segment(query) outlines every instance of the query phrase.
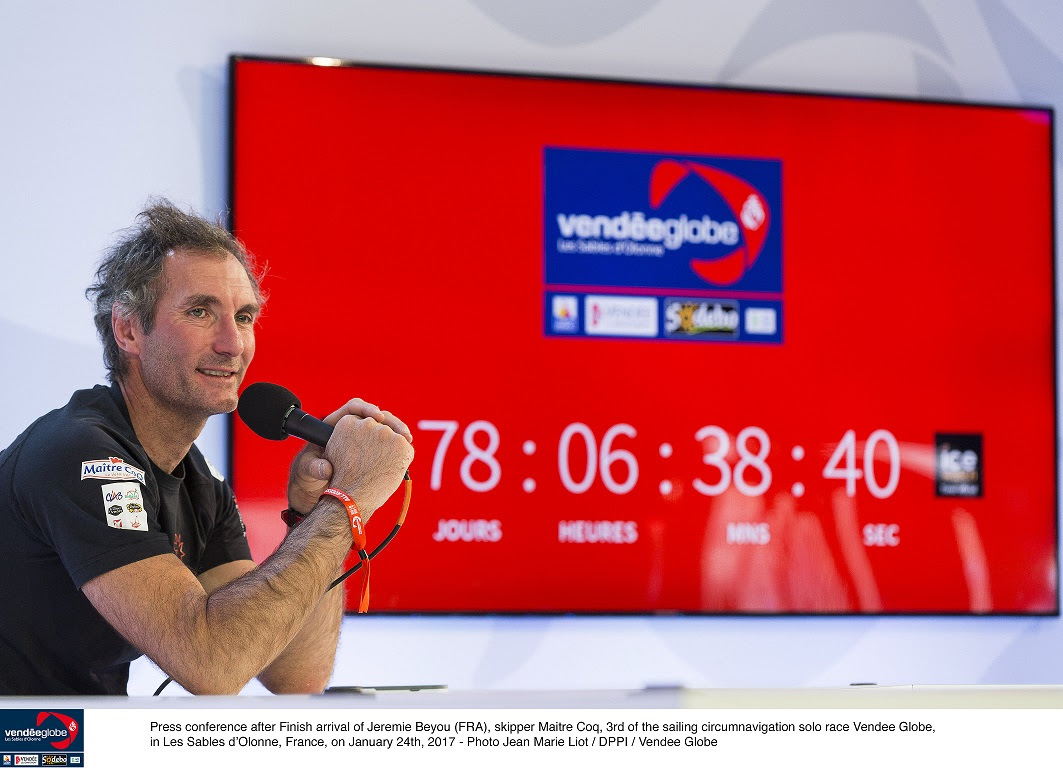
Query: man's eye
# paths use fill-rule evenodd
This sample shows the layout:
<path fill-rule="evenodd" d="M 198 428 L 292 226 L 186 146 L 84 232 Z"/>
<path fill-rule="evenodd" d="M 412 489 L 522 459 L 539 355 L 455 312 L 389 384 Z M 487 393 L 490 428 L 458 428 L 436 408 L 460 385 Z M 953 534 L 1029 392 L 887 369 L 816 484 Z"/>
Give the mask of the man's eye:
<path fill-rule="evenodd" d="M 205 317 L 207 313 L 205 309 L 201 307 L 197 307 L 189 310 L 188 314 L 193 317 L 197 318 L 201 318 Z"/>
<path fill-rule="evenodd" d="M 238 314 L 236 317 L 237 322 L 241 324 L 253 324 L 254 320 L 254 316 L 247 314 Z"/>

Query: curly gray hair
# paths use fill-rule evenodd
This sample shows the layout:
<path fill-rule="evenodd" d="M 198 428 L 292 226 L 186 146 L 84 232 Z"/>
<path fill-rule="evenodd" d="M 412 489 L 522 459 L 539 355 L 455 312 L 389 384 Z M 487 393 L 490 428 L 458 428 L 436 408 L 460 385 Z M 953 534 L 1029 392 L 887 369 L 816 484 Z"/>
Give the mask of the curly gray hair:
<path fill-rule="evenodd" d="M 265 300 L 260 284 L 263 274 L 244 246 L 226 230 L 221 219 L 211 222 L 192 213 L 183 211 L 166 199 L 156 198 L 148 201 L 148 207 L 137 216 L 137 223 L 120 233 L 118 241 L 106 252 L 97 269 L 94 283 L 86 289 L 86 296 L 95 306 L 94 322 L 104 349 L 104 361 L 110 381 L 115 382 L 126 373 L 128 364 L 114 337 L 112 326 L 112 312 L 116 310 L 137 318 L 146 333 L 150 333 L 154 326 L 157 305 L 162 289 L 162 276 L 166 255 L 179 248 L 208 253 L 230 253 L 245 268 L 257 301 L 261 306 Z"/>

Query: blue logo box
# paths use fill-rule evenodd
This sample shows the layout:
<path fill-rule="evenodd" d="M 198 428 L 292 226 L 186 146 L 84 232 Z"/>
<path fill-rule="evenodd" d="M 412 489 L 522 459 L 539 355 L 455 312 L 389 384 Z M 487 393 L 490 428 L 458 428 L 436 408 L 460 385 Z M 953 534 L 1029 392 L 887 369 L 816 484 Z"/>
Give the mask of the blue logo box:
<path fill-rule="evenodd" d="M 549 335 L 610 335 L 634 338 L 654 338 L 781 343 L 783 306 L 781 164 L 779 160 L 659 154 L 608 150 L 550 147 L 544 148 L 544 331 Z M 650 309 L 633 297 L 653 297 L 659 302 L 657 322 L 638 322 Z M 630 306 L 606 298 L 610 295 L 633 296 Z M 683 328 L 679 330 L 674 318 L 682 316 Z M 605 320 L 595 327 L 595 313 Z"/>

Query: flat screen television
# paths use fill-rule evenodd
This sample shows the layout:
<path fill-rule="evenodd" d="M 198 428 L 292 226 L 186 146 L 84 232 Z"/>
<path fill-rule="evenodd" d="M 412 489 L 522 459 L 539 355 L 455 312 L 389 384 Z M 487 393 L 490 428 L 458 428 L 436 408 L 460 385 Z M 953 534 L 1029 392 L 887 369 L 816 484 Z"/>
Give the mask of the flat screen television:
<path fill-rule="evenodd" d="M 248 381 L 273 381 L 294 391 L 308 412 L 322 417 L 349 397 L 360 396 L 404 418 L 415 435 L 412 506 L 401 533 L 373 564 L 372 610 L 392 613 L 1058 615 L 1053 111 L 1048 108 L 750 90 L 689 85 L 237 56 L 231 61 L 233 230 L 268 266 L 269 299 Z M 262 440 L 236 419 L 232 431 L 232 478 L 258 557 L 281 540 L 287 466 L 299 445 Z M 371 546 L 391 530 L 398 496 L 369 522 Z"/>

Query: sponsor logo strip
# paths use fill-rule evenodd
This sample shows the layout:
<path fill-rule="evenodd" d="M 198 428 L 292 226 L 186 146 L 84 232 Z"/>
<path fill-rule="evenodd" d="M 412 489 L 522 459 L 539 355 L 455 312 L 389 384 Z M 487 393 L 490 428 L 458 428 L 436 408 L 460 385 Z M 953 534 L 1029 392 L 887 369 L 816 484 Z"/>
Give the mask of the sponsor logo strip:
<path fill-rule="evenodd" d="M 777 159 L 671 155 L 607 150 L 546 147 L 543 156 L 545 335 L 566 335 L 782 343 L 782 164 Z M 659 312 L 650 312 L 650 300 L 658 302 Z"/>
<path fill-rule="evenodd" d="M 780 344 L 782 339 L 781 315 L 782 305 L 778 301 L 695 296 L 670 296 L 658 297 L 588 293 L 547 293 L 545 299 L 545 316 L 544 331 L 547 336 L 576 336 L 711 342 L 725 341 L 770 344 Z"/>

